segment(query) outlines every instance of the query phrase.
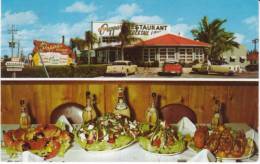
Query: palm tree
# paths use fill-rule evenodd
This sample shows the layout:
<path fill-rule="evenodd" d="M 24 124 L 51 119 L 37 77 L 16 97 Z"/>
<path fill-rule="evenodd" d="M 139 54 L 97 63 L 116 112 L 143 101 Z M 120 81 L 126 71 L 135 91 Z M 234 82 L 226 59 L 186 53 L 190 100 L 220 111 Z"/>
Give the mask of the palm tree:
<path fill-rule="evenodd" d="M 86 31 L 85 34 L 85 38 L 86 44 L 88 48 L 88 50 L 93 50 L 93 45 L 98 42 L 98 39 L 96 34 L 91 31 Z M 88 53 L 88 64 L 90 64 L 90 55 L 92 54 Z"/>
<path fill-rule="evenodd" d="M 87 46 L 86 43 L 87 42 L 83 39 L 77 37 L 75 38 L 71 38 L 70 41 L 70 46 L 72 49 L 77 48 L 81 53 L 79 58 L 79 60 L 77 55 L 77 63 L 79 62 L 86 63 L 86 58 L 82 52 L 83 51 L 84 51 Z"/>
<path fill-rule="evenodd" d="M 121 30 L 119 34 L 119 39 L 121 43 L 121 47 L 120 45 L 121 51 L 121 60 L 124 60 L 124 50 L 125 46 L 131 44 L 133 42 L 140 41 L 141 39 L 136 37 L 132 35 L 131 28 L 136 24 L 127 20 L 122 20 L 122 23 Z"/>
<path fill-rule="evenodd" d="M 211 22 L 209 22 L 207 17 L 205 16 L 204 16 L 199 24 L 199 25 L 198 29 L 194 29 L 191 31 L 196 40 L 202 41 L 210 44 L 212 46 L 204 52 L 206 52 L 206 58 L 208 58 L 213 61 L 220 60 L 221 56 L 222 53 L 231 50 L 232 52 L 235 47 L 238 48 L 240 44 L 235 41 L 236 38 L 232 32 L 228 32 L 222 27 L 225 22 L 226 24 L 227 20 L 226 19 L 222 20 L 220 19 L 216 19 Z"/>

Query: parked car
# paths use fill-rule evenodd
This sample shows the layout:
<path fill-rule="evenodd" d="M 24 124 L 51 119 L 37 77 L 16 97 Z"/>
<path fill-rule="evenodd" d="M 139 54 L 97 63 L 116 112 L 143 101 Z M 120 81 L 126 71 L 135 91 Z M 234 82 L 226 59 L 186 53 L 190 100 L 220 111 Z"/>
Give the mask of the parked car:
<path fill-rule="evenodd" d="M 258 64 L 250 64 L 245 67 L 246 71 L 258 71 L 259 67 L 258 69 Z"/>
<path fill-rule="evenodd" d="M 230 65 L 227 63 L 217 64 L 219 65 L 214 64 L 202 63 L 198 63 L 200 64 L 193 65 L 192 68 L 192 73 L 207 73 L 205 74 L 212 73 L 217 73 L 231 76 L 232 74 L 233 76 L 236 71 L 237 71 L 236 66 Z"/>
<path fill-rule="evenodd" d="M 119 61 L 115 61 L 111 64 L 113 65 L 108 65 L 106 71 L 106 75 L 123 75 L 127 76 L 131 74 L 135 74 L 137 70 L 137 65 L 132 64 L 132 62 L 130 61 L 117 60 Z"/>
<path fill-rule="evenodd" d="M 162 69 L 162 71 L 157 73 L 159 74 L 157 75 L 162 76 L 168 76 L 175 75 L 180 76 L 182 74 L 183 70 L 183 68 L 181 64 L 175 61 L 167 61 L 163 64 Z"/>

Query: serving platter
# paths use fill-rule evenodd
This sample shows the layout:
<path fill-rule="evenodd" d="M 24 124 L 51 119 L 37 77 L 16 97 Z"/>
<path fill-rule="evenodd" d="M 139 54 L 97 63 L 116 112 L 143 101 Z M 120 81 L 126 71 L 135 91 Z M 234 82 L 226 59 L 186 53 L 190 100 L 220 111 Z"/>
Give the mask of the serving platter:
<path fill-rule="evenodd" d="M 250 152 L 247 154 L 242 155 L 244 156 L 238 157 L 220 157 L 216 156 L 217 159 L 226 160 L 242 160 L 250 158 L 254 153 L 254 146 L 252 146 Z M 203 149 L 197 149 L 199 150 L 194 149 L 195 146 L 193 142 L 189 142 L 187 146 L 188 150 L 193 151 L 191 152 L 197 153 Z"/>

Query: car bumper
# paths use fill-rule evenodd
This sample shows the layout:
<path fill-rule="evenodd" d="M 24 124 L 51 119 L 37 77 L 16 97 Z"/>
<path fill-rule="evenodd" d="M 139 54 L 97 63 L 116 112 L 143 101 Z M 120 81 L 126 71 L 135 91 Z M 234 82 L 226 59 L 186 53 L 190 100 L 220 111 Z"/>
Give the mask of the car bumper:
<path fill-rule="evenodd" d="M 121 72 L 107 72 L 106 71 L 105 76 L 125 76 L 125 73 Z"/>
<path fill-rule="evenodd" d="M 158 75 L 161 76 L 174 76 L 181 75 L 181 73 L 175 72 L 158 72 Z"/>

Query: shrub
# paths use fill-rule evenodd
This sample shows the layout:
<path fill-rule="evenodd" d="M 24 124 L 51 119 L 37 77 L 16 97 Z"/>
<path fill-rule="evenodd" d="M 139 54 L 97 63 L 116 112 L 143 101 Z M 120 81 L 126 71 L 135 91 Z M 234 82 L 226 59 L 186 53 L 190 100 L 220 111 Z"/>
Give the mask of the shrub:
<path fill-rule="evenodd" d="M 92 77 L 103 76 L 106 70 L 106 65 L 79 65 L 77 66 L 71 65 L 69 66 L 46 66 L 47 72 L 48 70 L 49 77 L 65 78 L 70 77 Z M 17 72 L 16 75 L 18 77 L 38 78 L 47 77 L 47 75 L 46 75 L 43 67 L 41 66 L 37 66 L 33 67 L 25 67 L 22 72 Z M 5 67 L 2 67 L 1 70 L 1 76 L 4 77 L 11 77 L 12 75 L 12 73 L 11 72 L 7 72 Z"/>

